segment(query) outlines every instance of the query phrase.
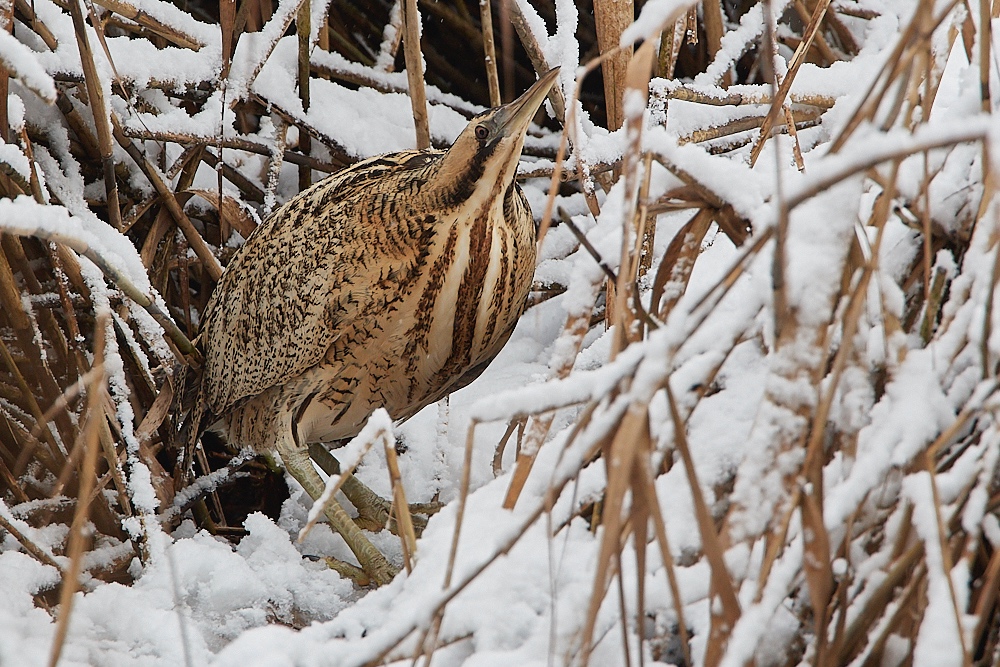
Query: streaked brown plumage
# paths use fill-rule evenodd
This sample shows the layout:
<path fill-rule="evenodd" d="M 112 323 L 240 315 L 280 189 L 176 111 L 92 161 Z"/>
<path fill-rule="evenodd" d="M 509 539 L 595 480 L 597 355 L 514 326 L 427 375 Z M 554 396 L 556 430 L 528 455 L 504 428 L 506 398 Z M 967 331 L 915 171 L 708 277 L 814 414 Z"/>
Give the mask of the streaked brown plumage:
<path fill-rule="evenodd" d="M 514 102 L 475 117 L 448 151 L 408 151 L 367 159 L 320 182 L 289 201 L 260 226 L 233 257 L 208 306 L 199 343 L 206 357 L 198 388 L 196 430 L 215 423 L 233 444 L 279 453 L 286 468 L 315 499 L 324 488 L 308 457 L 308 443 L 331 442 L 356 435 L 374 410 L 384 406 L 394 420 L 403 420 L 478 376 L 506 343 L 523 309 L 535 266 L 535 229 L 531 211 L 514 178 L 527 126 L 555 78 L 554 69 Z M 394 571 L 336 503 L 330 503 L 329 520 L 344 536 L 368 574 L 379 584 L 391 579 Z"/>

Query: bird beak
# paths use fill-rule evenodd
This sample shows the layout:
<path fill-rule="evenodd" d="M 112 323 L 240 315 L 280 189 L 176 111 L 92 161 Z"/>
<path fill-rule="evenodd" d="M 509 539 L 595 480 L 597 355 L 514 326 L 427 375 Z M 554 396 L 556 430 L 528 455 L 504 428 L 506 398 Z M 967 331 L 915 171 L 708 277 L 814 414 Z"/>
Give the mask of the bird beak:
<path fill-rule="evenodd" d="M 502 137 L 511 137 L 524 132 L 550 90 L 558 75 L 560 68 L 556 67 L 545 74 L 517 99 L 499 108 L 495 117 L 497 121 L 498 135 Z"/>

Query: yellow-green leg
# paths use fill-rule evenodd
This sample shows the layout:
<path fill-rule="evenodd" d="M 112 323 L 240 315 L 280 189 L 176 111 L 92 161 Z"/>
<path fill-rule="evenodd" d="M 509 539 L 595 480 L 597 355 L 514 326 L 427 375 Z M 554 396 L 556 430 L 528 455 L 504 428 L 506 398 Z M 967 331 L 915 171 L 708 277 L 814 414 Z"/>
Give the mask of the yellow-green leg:
<path fill-rule="evenodd" d="M 358 517 L 354 519 L 355 523 L 363 529 L 376 532 L 388 527 L 391 532 L 397 533 L 396 520 L 389 521 L 391 503 L 377 494 L 353 475 L 349 475 L 340 488 L 358 511 Z M 309 456 L 330 476 L 339 475 L 341 471 L 339 462 L 323 445 L 313 443 L 309 445 Z M 419 515 L 430 515 L 440 510 L 443 503 L 432 503 L 409 504 L 415 532 L 418 538 L 427 524 L 427 519 Z"/>
<path fill-rule="evenodd" d="M 334 499 L 323 508 L 332 528 L 340 534 L 358 559 L 363 569 L 378 586 L 389 583 L 398 572 L 366 537 L 358 526 L 347 514 L 339 502 Z M 320 497 L 325 488 L 324 482 L 313 467 L 308 451 L 303 448 L 278 446 L 286 470 L 299 482 L 314 501 Z"/>

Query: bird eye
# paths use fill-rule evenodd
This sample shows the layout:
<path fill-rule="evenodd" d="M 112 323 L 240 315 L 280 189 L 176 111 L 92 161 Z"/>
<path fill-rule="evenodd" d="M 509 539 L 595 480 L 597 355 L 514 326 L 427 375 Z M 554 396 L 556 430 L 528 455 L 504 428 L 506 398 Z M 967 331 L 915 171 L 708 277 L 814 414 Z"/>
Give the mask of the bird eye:
<path fill-rule="evenodd" d="M 476 138 L 482 141 L 487 139 L 489 132 L 488 128 L 483 125 L 480 125 L 475 128 L 475 134 Z"/>

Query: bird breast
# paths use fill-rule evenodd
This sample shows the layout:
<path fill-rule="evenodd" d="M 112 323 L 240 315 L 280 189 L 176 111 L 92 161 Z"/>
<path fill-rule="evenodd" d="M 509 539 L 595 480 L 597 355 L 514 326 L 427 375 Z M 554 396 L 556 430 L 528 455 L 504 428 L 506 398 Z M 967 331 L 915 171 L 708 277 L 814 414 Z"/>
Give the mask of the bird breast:
<path fill-rule="evenodd" d="M 509 337 L 523 309 L 533 274 L 535 257 L 533 217 L 522 193 L 513 184 L 507 192 L 470 200 L 457 207 L 425 218 L 424 223 L 434 226 L 424 265 L 412 285 L 392 306 L 337 336 L 322 364 L 309 375 L 317 375 L 315 398 L 300 411 L 299 431 L 307 441 L 329 441 L 355 435 L 376 407 L 384 406 L 395 420 L 405 419 L 468 381 L 471 370 L 477 374 L 497 355 Z"/>

